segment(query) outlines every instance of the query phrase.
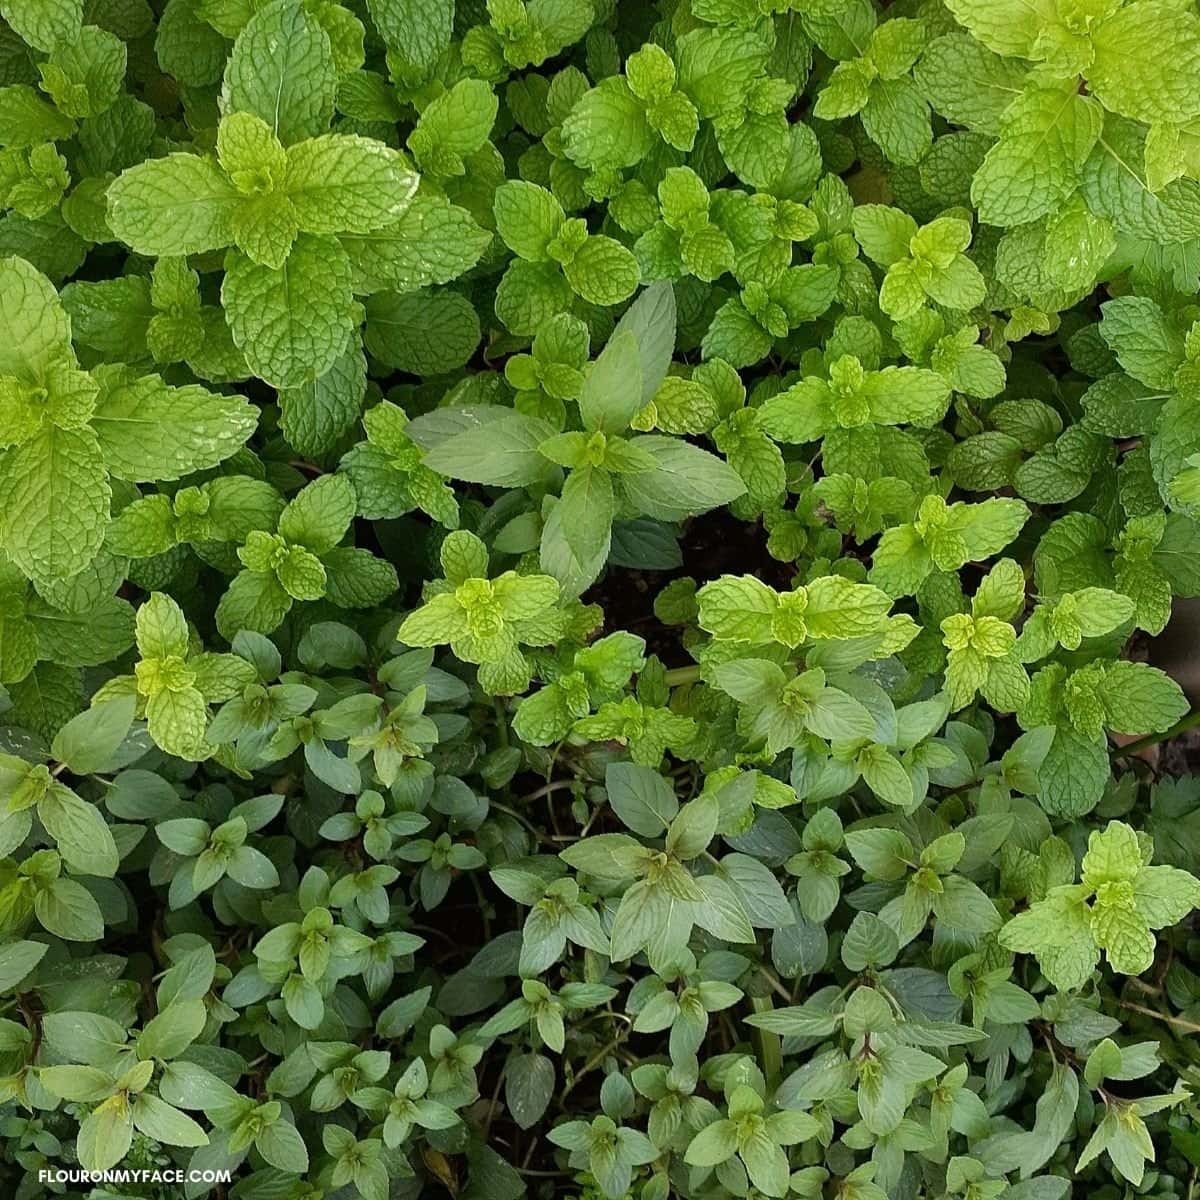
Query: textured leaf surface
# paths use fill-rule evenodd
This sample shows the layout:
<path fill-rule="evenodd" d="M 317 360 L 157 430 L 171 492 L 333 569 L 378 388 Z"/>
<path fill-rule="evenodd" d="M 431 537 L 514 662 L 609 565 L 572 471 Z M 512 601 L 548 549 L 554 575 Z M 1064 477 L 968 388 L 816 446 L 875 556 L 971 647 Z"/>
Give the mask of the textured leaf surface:
<path fill-rule="evenodd" d="M 242 397 L 218 395 L 198 386 L 170 387 L 158 376 L 148 375 L 128 383 L 117 383 L 104 391 L 91 422 L 107 466 L 115 477 L 131 481 L 170 480 L 217 465 L 239 449 L 257 426 L 258 414 L 252 405 Z"/>
<path fill-rule="evenodd" d="M 108 520 L 110 489 L 99 442 L 90 432 L 47 429 L 28 442 L 7 452 L 0 461 L 0 538 L 11 559 L 35 581 L 50 583 L 74 576 L 90 562 L 102 544 Z"/>
<path fill-rule="evenodd" d="M 229 110 L 252 112 L 265 121 L 285 144 L 325 132 L 332 118 L 337 76 L 330 39 L 321 24 L 308 15 L 298 0 L 276 0 L 255 12 L 239 34 L 226 67 L 222 95 Z"/>
<path fill-rule="evenodd" d="M 233 338 L 255 373 L 277 388 L 294 388 L 322 377 L 343 354 L 355 324 L 349 260 L 334 240 L 301 234 L 282 268 L 275 270 L 255 263 L 238 251 L 230 252 L 221 295 Z"/>

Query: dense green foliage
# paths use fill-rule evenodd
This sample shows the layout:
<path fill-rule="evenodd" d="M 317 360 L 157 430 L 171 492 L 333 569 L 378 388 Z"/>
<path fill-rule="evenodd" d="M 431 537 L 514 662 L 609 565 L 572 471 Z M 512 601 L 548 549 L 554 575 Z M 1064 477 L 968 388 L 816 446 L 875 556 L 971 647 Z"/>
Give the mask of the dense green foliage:
<path fill-rule="evenodd" d="M 1200 13 L 1181 0 L 637 0 L 0 0 L 0 1178 L 18 1200 L 90 1188 L 38 1177 L 42 1169 L 189 1168 L 190 1182 L 108 1183 L 95 1195 L 273 1200 L 808 1198 L 812 1200 L 1043 1200 L 1193 1197 L 1200 1163 L 1200 977 L 1190 923 L 1200 892 L 1200 781 L 1160 774 L 1160 744 L 1195 722 L 1181 686 L 1152 661 L 1176 597 L 1200 596 Z"/>

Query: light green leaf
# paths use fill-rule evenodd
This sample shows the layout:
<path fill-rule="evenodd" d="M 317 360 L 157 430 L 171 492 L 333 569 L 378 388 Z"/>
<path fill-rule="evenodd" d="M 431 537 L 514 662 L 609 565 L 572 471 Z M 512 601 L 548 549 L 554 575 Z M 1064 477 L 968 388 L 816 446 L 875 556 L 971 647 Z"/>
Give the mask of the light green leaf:
<path fill-rule="evenodd" d="M 0 260 L 0 376 L 12 376 L 31 385 L 43 383 L 49 366 L 70 353 L 71 325 L 52 283 L 31 264 L 22 258 L 11 257 Z"/>
<path fill-rule="evenodd" d="M 572 472 L 564 485 L 561 498 L 552 510 L 543 530 L 540 552 L 542 568 L 557 579 L 567 596 L 579 595 L 600 573 L 609 554 L 614 510 L 612 477 L 600 469 L 588 466 Z"/>
<path fill-rule="evenodd" d="M 971 194 L 982 221 L 1004 226 L 1028 223 L 1050 212 L 1071 194 L 1079 181 L 1079 171 L 1099 137 L 1104 114 L 1095 101 L 1071 91 L 1034 90 L 1024 93 L 1005 114 L 1003 131 L 973 179 Z"/>
<path fill-rule="evenodd" d="M 300 142 L 289 148 L 282 186 L 294 210 L 299 227 L 311 233 L 368 233 L 400 218 L 417 189 L 418 177 L 398 152 L 373 139 L 353 135 L 329 134 Z"/>
<path fill-rule="evenodd" d="M 1093 59 L 1086 72 L 1088 87 L 1106 108 L 1149 125 L 1161 123 L 1183 124 L 1200 114 L 1200 19 L 1193 11 L 1180 12 L 1161 0 L 1137 0 L 1099 22 L 1092 36 Z M 1170 70 L 1161 69 L 1169 61 Z"/>
<path fill-rule="evenodd" d="M 330 39 L 322 25 L 307 14 L 298 0 L 275 0 L 252 15 L 237 38 L 226 67 L 222 95 L 227 111 L 246 111 L 263 118 L 285 145 L 326 132 L 332 119 L 337 77 Z"/>
<path fill-rule="evenodd" d="M 0 544 L 25 574 L 38 583 L 49 585 L 70 578 L 86 568 L 101 547 L 109 518 L 110 488 L 99 441 L 91 432 L 46 426 L 33 439 L 0 455 Z"/>
<path fill-rule="evenodd" d="M 439 55 L 449 44 L 453 26 L 454 0 L 367 0 L 368 9 L 375 25 L 388 48 L 397 55 L 403 74 L 420 79 L 435 62 Z"/>
<path fill-rule="evenodd" d="M 151 1093 L 143 1092 L 135 1098 L 132 1108 L 132 1120 L 136 1129 L 147 1136 L 167 1145 L 190 1147 L 209 1145 L 208 1136 L 197 1122 Z"/>
<path fill-rule="evenodd" d="M 38 805 L 39 818 L 56 843 L 62 856 L 78 873 L 105 877 L 115 876 L 119 860 L 118 850 L 109 827 L 98 809 L 61 785 L 55 785 Z"/>
<path fill-rule="evenodd" d="M 656 462 L 655 470 L 619 477 L 619 486 L 627 500 L 641 513 L 665 521 L 677 521 L 728 503 L 745 492 L 745 483 L 729 465 L 714 455 L 683 440 L 655 435 L 648 435 L 633 439 L 633 445 L 651 454 Z"/>
<path fill-rule="evenodd" d="M 640 351 L 635 334 L 628 330 L 614 334 L 590 368 L 579 397 L 580 412 L 585 428 L 611 434 L 623 431 L 643 405 L 643 386 Z"/>
<path fill-rule="evenodd" d="M 132 1142 L 133 1124 L 129 1104 L 125 1094 L 120 1093 L 102 1102 L 80 1124 L 77 1142 L 77 1152 L 80 1164 L 87 1171 L 103 1171 L 112 1167 L 126 1155 Z"/>
<path fill-rule="evenodd" d="M 109 225 L 115 234 L 139 253 L 150 255 L 183 255 L 207 252 L 229 245 L 233 240 L 234 218 L 244 200 L 213 159 L 190 154 L 174 153 L 158 159 L 149 159 L 125 171 L 110 185 L 107 195 Z"/>
<path fill-rule="evenodd" d="M 255 430 L 259 413 L 242 395 L 219 395 L 199 386 L 171 387 L 157 374 L 126 381 L 116 374 L 107 377 L 91 423 L 107 465 L 114 477 L 132 481 L 171 480 L 215 466 L 238 451 Z"/>
<path fill-rule="evenodd" d="M 255 263 L 237 250 L 228 255 L 221 296 L 233 338 L 254 372 L 277 388 L 295 388 L 324 375 L 345 352 L 357 322 L 351 287 L 350 260 L 334 239 L 303 234 L 298 237 L 286 261 L 278 271 Z"/>
<path fill-rule="evenodd" d="M 398 220 L 367 233 L 342 235 L 339 240 L 350 257 L 358 291 L 394 290 L 403 294 L 432 284 L 442 284 L 458 277 L 475 265 L 492 239 L 492 235 L 477 223 L 471 213 L 436 196 L 423 194 L 415 195 Z"/>
<path fill-rule="evenodd" d="M 0 6 L 0 13 L 18 35 L 36 49 L 47 52 L 54 50 L 59 45 L 74 42 L 82 28 L 83 0 L 5 0 Z"/>

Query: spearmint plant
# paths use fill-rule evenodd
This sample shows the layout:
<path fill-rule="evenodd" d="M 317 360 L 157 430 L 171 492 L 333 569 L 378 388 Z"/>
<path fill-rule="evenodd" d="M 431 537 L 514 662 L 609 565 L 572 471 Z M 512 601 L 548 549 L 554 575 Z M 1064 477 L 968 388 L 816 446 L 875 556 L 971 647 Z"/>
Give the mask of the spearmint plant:
<path fill-rule="evenodd" d="M 655 0 L 0 0 L 0 1190 L 24 1200 L 71 1194 L 266 1200 L 669 1200 L 1189 1200 L 1200 1172 L 1198 697 L 1193 604 L 1200 590 L 1200 12 L 1186 0 Z"/>

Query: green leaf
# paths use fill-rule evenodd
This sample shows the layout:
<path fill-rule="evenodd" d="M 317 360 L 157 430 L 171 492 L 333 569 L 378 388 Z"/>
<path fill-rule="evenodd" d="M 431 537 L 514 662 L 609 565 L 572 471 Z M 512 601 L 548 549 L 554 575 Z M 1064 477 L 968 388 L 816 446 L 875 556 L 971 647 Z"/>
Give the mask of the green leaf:
<path fill-rule="evenodd" d="M 222 636 L 230 641 L 244 629 L 259 634 L 270 634 L 276 630 L 292 606 L 292 597 L 285 592 L 274 576 L 262 571 L 241 571 L 233 580 L 217 605 L 216 622 Z"/>
<path fill-rule="evenodd" d="M 207 1019 L 207 1012 L 202 998 L 177 1000 L 162 1010 L 147 1023 L 137 1040 L 138 1056 L 144 1059 L 155 1058 L 166 1060 L 178 1057 L 202 1032 Z"/>
<path fill-rule="evenodd" d="M 38 1073 L 39 1081 L 54 1095 L 73 1101 L 94 1102 L 103 1100 L 113 1093 L 115 1082 L 111 1074 L 98 1068 L 82 1066 L 53 1066 L 40 1069 Z"/>
<path fill-rule="evenodd" d="M 565 219 L 562 208 L 549 191 L 524 181 L 508 181 L 496 190 L 494 208 L 497 231 L 509 248 L 520 257 L 532 261 L 544 261 L 547 257 L 547 247 L 557 235 Z"/>
<path fill-rule="evenodd" d="M 167 1145 L 189 1147 L 209 1145 L 208 1135 L 194 1120 L 151 1093 L 143 1092 L 137 1096 L 132 1105 L 132 1120 L 136 1129 L 147 1136 Z"/>
<path fill-rule="evenodd" d="M 677 328 L 677 312 L 674 292 L 668 284 L 658 283 L 646 288 L 623 314 L 614 331 L 613 339 L 627 332 L 633 335 L 638 345 L 643 404 L 651 401 L 667 376 L 675 344 Z"/>
<path fill-rule="evenodd" d="M 1021 89 L 1026 71 L 1024 64 L 999 56 L 964 33 L 948 33 L 929 42 L 914 70 L 914 78 L 922 93 L 934 109 L 952 122 L 983 133 L 997 135 L 1002 127 L 1004 113 Z"/>
<path fill-rule="evenodd" d="M 38 435 L 0 456 L 0 544 L 25 574 L 38 583 L 49 586 L 78 574 L 89 564 L 101 547 L 109 518 L 110 486 L 100 443 L 92 433 L 47 426 Z"/>
<path fill-rule="evenodd" d="M 947 6 L 957 20 L 988 48 L 1000 55 L 1032 58 L 1037 36 L 1040 31 L 1036 12 L 1014 0 L 986 0 L 982 3 L 965 0 L 952 0 Z"/>
<path fill-rule="evenodd" d="M 934 911 L 937 919 L 965 932 L 981 934 L 993 932 L 1000 927 L 1002 919 L 991 899 L 976 885 L 962 876 L 952 875 L 943 880 L 943 893 L 934 896 Z"/>
<path fill-rule="evenodd" d="M 1082 902 L 1078 887 L 1059 887 L 1048 897 L 1012 919 L 1000 930 L 999 939 L 1004 948 L 1035 954 L 1043 973 L 1058 989 L 1071 990 L 1083 987 L 1099 960 L 1099 951 L 1092 937 L 1088 910 Z"/>
<path fill-rule="evenodd" d="M 891 606 L 891 599 L 882 590 L 867 585 L 855 584 L 839 576 L 832 575 L 813 580 L 806 589 L 807 601 L 804 611 L 804 619 L 810 636 L 817 638 L 852 638 L 868 634 L 876 630 Z"/>
<path fill-rule="evenodd" d="M 48 52 L 63 44 L 73 43 L 80 34 L 83 11 L 83 0 L 5 0 L 0 6 L 0 13 L 18 35 L 36 49 Z"/>
<path fill-rule="evenodd" d="M 208 719 L 207 709 L 203 696 L 194 687 L 177 691 L 163 691 L 149 699 L 146 711 L 147 727 L 155 743 L 165 752 L 187 760 L 197 760 L 205 757 L 209 749 L 203 741 Z"/>
<path fill-rule="evenodd" d="M 1123 661 L 1114 664 L 1106 671 L 1103 695 L 1107 727 L 1118 732 L 1130 734 L 1164 732 L 1188 712 L 1189 703 L 1178 684 L 1162 671 L 1142 663 Z"/>
<path fill-rule="evenodd" d="M 745 484 L 735 471 L 719 458 L 682 440 L 654 435 L 647 435 L 633 439 L 633 445 L 653 456 L 656 465 L 653 470 L 620 477 L 619 489 L 637 511 L 660 520 L 677 521 L 728 503 L 745 492 Z"/>
<path fill-rule="evenodd" d="M 230 44 L 217 29 L 199 16 L 200 0 L 168 0 L 161 13 L 154 41 L 155 56 L 161 70 L 192 87 L 207 87 L 220 83 Z M 205 12 L 212 16 L 216 24 L 223 25 L 218 14 L 209 6 L 205 6 Z M 240 22 L 227 30 L 228 36 L 233 37 L 240 27 Z M 247 10 L 239 14 L 243 20 L 249 15 Z"/>
<path fill-rule="evenodd" d="M 725 575 L 707 584 L 696 593 L 699 609 L 698 622 L 701 628 L 721 639 L 753 643 L 767 643 L 774 639 L 774 618 L 781 601 L 771 588 L 752 576 L 733 576 Z"/>
<path fill-rule="evenodd" d="M 625 79 L 615 76 L 601 81 L 599 85 L 583 94 L 571 110 L 562 126 L 563 147 L 568 157 L 581 167 L 618 169 L 635 165 L 648 154 L 654 142 L 653 132 L 646 119 L 645 107 L 633 93 Z"/>
<path fill-rule="evenodd" d="M 787 1155 L 783 1149 L 772 1141 L 767 1131 L 763 1129 L 755 1132 L 748 1138 L 739 1139 L 739 1154 L 754 1185 L 767 1196 L 785 1196 L 788 1190 L 789 1171 Z"/>
<path fill-rule="evenodd" d="M 567 595 L 578 595 L 597 578 L 609 555 L 614 511 L 614 492 L 611 476 L 598 468 L 586 466 L 570 474 L 563 488 L 562 496 L 551 511 L 543 530 L 540 547 L 541 567 L 557 579 Z"/>
<path fill-rule="evenodd" d="M 112 33 L 95 25 L 84 24 L 72 43 L 59 42 L 39 68 L 42 88 L 51 96 L 59 110 L 70 117 L 91 118 L 104 113 L 118 98 L 127 67 L 127 50 L 124 42 Z"/>
<path fill-rule="evenodd" d="M 403 293 L 433 284 L 442 284 L 460 276 L 476 264 L 492 239 L 492 235 L 478 224 L 471 213 L 436 196 L 422 193 L 414 197 L 397 220 L 366 233 L 342 235 L 339 240 L 349 256 L 357 284 L 363 291 L 392 290 Z"/>
<path fill-rule="evenodd" d="M 498 100 L 490 86 L 482 80 L 463 79 L 423 108 L 415 129 L 409 136 L 407 143 L 422 170 L 431 175 L 460 175 L 466 170 L 462 158 L 475 153 L 485 144 L 498 113 Z"/>
<path fill-rule="evenodd" d="M 368 0 L 368 8 L 376 28 L 388 47 L 397 57 L 404 75 L 420 78 L 433 66 L 439 55 L 449 44 L 453 25 L 454 7 L 453 0 Z"/>
<path fill-rule="evenodd" d="M 272 1123 L 255 1138 L 255 1147 L 268 1163 L 279 1170 L 294 1174 L 304 1174 L 309 1168 L 309 1157 L 306 1145 L 298 1130 L 290 1122 L 281 1119 Z"/>
<path fill-rule="evenodd" d="M 1078 816 L 1090 811 L 1099 801 L 1109 778 L 1111 769 L 1104 747 L 1093 739 L 1069 729 L 1060 728 L 1056 732 L 1054 740 L 1038 771 L 1038 800 L 1047 811 L 1054 815 Z"/>
<path fill-rule="evenodd" d="M 886 966 L 894 960 L 899 950 L 899 942 L 896 932 L 876 915 L 864 912 L 856 914 L 842 943 L 841 954 L 843 963 L 852 971 L 860 971 L 869 966 Z"/>
<path fill-rule="evenodd" d="M 79 1128 L 77 1150 L 80 1165 L 87 1171 L 102 1171 L 110 1169 L 126 1155 L 132 1142 L 133 1126 L 129 1103 L 124 1094 L 118 1094 L 104 1101 L 83 1120 Z"/>
<path fill-rule="evenodd" d="M 1096 102 L 1073 91 L 1034 90 L 1023 93 L 1006 112 L 1001 137 L 987 155 L 972 183 L 971 195 L 982 221 L 998 225 L 1025 224 L 1049 213 L 1071 193 L 1079 182 L 1079 172 L 1099 137 L 1104 115 Z"/>
<path fill-rule="evenodd" d="M 34 910 L 38 920 L 49 933 L 70 941 L 90 942 L 99 940 L 103 936 L 104 922 L 100 909 L 92 895 L 80 884 L 68 878 L 59 878 L 35 895 Z"/>
<path fill-rule="evenodd" d="M 602 306 L 616 305 L 632 295 L 640 280 L 640 270 L 635 256 L 620 243 L 606 236 L 590 235 L 563 269 L 568 282 L 575 293 L 591 304 Z"/>
<path fill-rule="evenodd" d="M 43 383 L 50 365 L 70 352 L 71 324 L 50 281 L 30 263 L 19 257 L 0 259 L 0 329 L 4 335 L 0 339 L 0 375 L 12 376 L 27 383 Z"/>
<path fill-rule="evenodd" d="M 1145 920 L 1151 929 L 1161 929 L 1182 921 L 1200 902 L 1200 882 L 1192 875 L 1173 866 L 1143 866 L 1134 877 L 1134 901 L 1139 913 Z"/>
<path fill-rule="evenodd" d="M 623 431 L 643 405 L 644 392 L 639 344 L 633 330 L 623 330 L 613 335 L 587 373 L 579 398 L 580 412 L 585 428 L 611 434 Z"/>
<path fill-rule="evenodd" d="M 233 339 L 253 371 L 277 388 L 295 388 L 323 376 L 344 354 L 357 322 L 352 293 L 349 261 L 336 240 L 301 233 L 282 267 L 277 270 L 259 265 L 237 250 L 229 252 L 221 296 Z"/>
<path fill-rule="evenodd" d="M 900 831 L 886 828 L 851 830 L 845 836 L 846 846 L 862 869 L 873 877 L 884 880 L 900 880 L 911 869 L 916 857 L 910 840 Z"/>
<path fill-rule="evenodd" d="M 679 87 L 693 102 L 702 118 L 708 118 L 728 108 L 734 100 L 745 96 L 750 84 L 763 74 L 769 52 L 769 45 L 761 30 L 715 29 L 700 29 L 689 32 L 680 38 L 675 56 Z"/>
<path fill-rule="evenodd" d="M 440 375 L 462 367 L 476 351 L 481 333 L 479 320 L 474 308 L 467 298 L 455 291 L 440 290 L 399 295 L 389 292 L 378 293 L 367 300 L 364 342 L 369 353 L 386 365 L 417 375 Z"/>
<path fill-rule="evenodd" d="M 322 25 L 308 16 L 298 0 L 275 0 L 252 15 L 236 39 L 225 70 L 222 94 L 227 111 L 246 111 L 262 118 L 285 145 L 326 132 L 332 118 L 337 82 L 337 74 L 330 40 Z"/>
<path fill-rule="evenodd" d="M 909 242 L 917 232 L 917 223 L 910 215 L 899 209 L 877 204 L 867 204 L 855 208 L 853 212 L 853 225 L 855 237 L 865 254 L 880 266 L 889 267 L 909 255 Z"/>
<path fill-rule="evenodd" d="M 928 106 L 919 91 L 909 78 L 903 77 L 896 79 L 878 79 L 871 85 L 869 99 L 861 114 L 864 129 L 892 162 L 903 165 L 913 165 L 919 162 L 928 151 L 932 138 Z"/>
<path fill-rule="evenodd" d="M 166 658 L 171 656 L 184 657 L 188 654 L 189 637 L 187 621 L 179 605 L 164 593 L 154 592 L 138 609 L 136 621 L 136 634 L 139 653 L 144 658 Z"/>
<path fill-rule="evenodd" d="M 656 771 L 631 763 L 611 763 L 606 770 L 605 785 L 609 804 L 627 828 L 645 837 L 653 838 L 661 835 L 678 813 L 679 805 L 673 787 Z"/>
<path fill-rule="evenodd" d="M 1134 379 L 1153 388 L 1171 388 L 1176 371 L 1184 360 L 1184 346 L 1183 331 L 1175 328 L 1153 299 L 1140 296 L 1121 296 L 1102 304 L 1101 336 L 1116 355 L 1121 365 Z"/>
<path fill-rule="evenodd" d="M 101 391 L 92 424 L 107 466 L 115 477 L 132 481 L 171 480 L 215 466 L 238 451 L 257 427 L 258 411 L 241 396 L 220 396 L 198 386 L 171 387 L 155 374 L 126 382 L 116 375 Z"/>
<path fill-rule="evenodd" d="M 1200 97 L 1196 96 L 1200 77 L 1200 19 L 1193 13 L 1176 14 L 1169 5 L 1156 0 L 1139 0 L 1099 23 L 1092 37 L 1093 59 L 1086 72 L 1089 89 L 1106 108 L 1150 125 L 1161 123 L 1181 124 L 1200 114 Z M 1170 61 L 1170 71 L 1157 70 L 1158 64 Z"/>
<path fill-rule="evenodd" d="M 46 142 L 64 140 L 72 136 L 76 127 L 75 121 L 41 98 L 33 88 L 25 84 L 10 84 L 0 88 L 0 139 L 7 147 L 31 147 Z"/>
<path fill-rule="evenodd" d="M 1097 903 L 1093 910 L 1090 924 L 1092 937 L 1102 947 L 1113 970 L 1123 974 L 1136 975 L 1148 970 L 1154 960 L 1155 939 L 1144 919 L 1134 910 L 1120 906 Z"/>
<path fill-rule="evenodd" d="M 48 948 L 47 944 L 30 941 L 19 940 L 0 947 L 0 989 L 5 991 L 14 990 L 30 975 L 44 956 Z"/>
<path fill-rule="evenodd" d="M 315 554 L 321 555 L 332 549 L 344 536 L 354 516 L 355 500 L 353 487 L 343 475 L 326 475 L 317 479 L 300 491 L 284 510 L 279 520 L 279 534 L 290 542 L 303 546 Z"/>
<path fill-rule="evenodd" d="M 55 785 L 38 805 L 38 815 L 47 831 L 54 839 L 63 857 L 77 872 L 108 878 L 115 875 L 119 860 L 118 850 L 109 827 L 96 807 L 81 799 L 67 788 Z"/>
<path fill-rule="evenodd" d="M 442 475 L 473 482 L 508 487 L 521 487 L 545 478 L 552 467 L 538 451 L 538 447 L 556 432 L 547 422 L 506 409 L 488 406 L 461 410 L 454 415 L 454 422 L 449 436 L 440 438 L 429 446 L 424 458 L 425 465 Z M 422 446 L 422 426 L 419 418 L 408 426 L 410 435 Z"/>
<path fill-rule="evenodd" d="M 667 851 L 682 859 L 695 858 L 706 849 L 715 834 L 720 814 L 720 805 L 714 791 L 702 794 L 684 806 L 670 824 L 666 838 Z"/>
<path fill-rule="evenodd" d="M 297 388 L 281 391 L 279 396 L 281 429 L 289 444 L 298 454 L 318 458 L 330 452 L 353 426 L 361 411 L 366 391 L 366 363 L 362 352 L 356 346 L 338 359 L 324 375 Z"/>
<path fill-rule="evenodd" d="M 118 1053 L 124 1049 L 127 1038 L 123 1026 L 110 1017 L 90 1012 L 65 1011 L 47 1014 L 43 1022 L 43 1031 L 47 1041 L 62 1057 L 89 1065 L 105 1067 L 113 1064 Z"/>
<path fill-rule="evenodd" d="M 139 253 L 150 255 L 181 255 L 202 253 L 229 245 L 233 241 L 234 217 L 244 200 L 213 159 L 190 154 L 174 153 L 158 159 L 149 159 L 123 172 L 107 189 L 108 221 L 113 233 Z"/>
<path fill-rule="evenodd" d="M 552 1061 L 542 1054 L 522 1054 L 510 1059 L 505 1071 L 505 1101 L 513 1118 L 522 1130 L 535 1126 L 546 1110 L 554 1091 L 555 1073 Z"/>
<path fill-rule="evenodd" d="M 369 233 L 399 219 L 417 189 L 418 178 L 398 152 L 373 139 L 353 135 L 331 134 L 299 142 L 288 149 L 282 186 L 293 209 L 299 228 L 312 233 Z"/>
<path fill-rule="evenodd" d="M 726 1161 L 736 1153 L 738 1146 L 738 1140 L 735 1122 L 728 1120 L 718 1120 L 708 1125 L 692 1138 L 685 1153 L 685 1158 L 688 1163 L 695 1166 L 714 1166 Z"/>

